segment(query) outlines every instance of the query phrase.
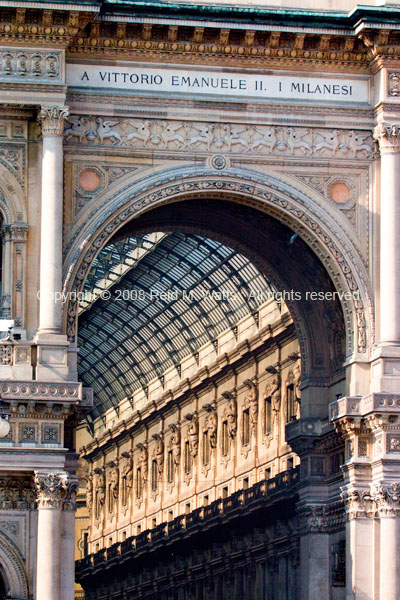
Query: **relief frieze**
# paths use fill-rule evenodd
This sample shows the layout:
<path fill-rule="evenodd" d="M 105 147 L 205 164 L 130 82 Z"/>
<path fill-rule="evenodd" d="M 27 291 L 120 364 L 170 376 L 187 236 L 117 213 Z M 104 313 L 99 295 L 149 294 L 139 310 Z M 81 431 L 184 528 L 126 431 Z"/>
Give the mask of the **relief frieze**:
<path fill-rule="evenodd" d="M 30 83 L 35 82 L 43 83 L 48 82 L 52 84 L 57 83 L 63 83 L 62 54 L 62 50 L 48 50 L 17 48 L 9 48 L 5 47 L 0 49 L 0 82 L 6 82 L 15 81 L 20 83 L 25 81 Z"/>
<path fill-rule="evenodd" d="M 137 119 L 110 119 L 98 116 L 80 116 L 74 115 L 69 117 L 64 133 L 65 142 L 72 145 L 81 144 L 92 146 L 115 146 L 134 149 L 163 150 L 242 153 L 250 152 L 263 155 L 309 157 L 333 157 L 347 159 L 370 159 L 373 154 L 373 144 L 371 132 L 366 131 L 316 128 L 197 122 L 185 121 L 170 121 L 154 119 L 141 120 Z"/>

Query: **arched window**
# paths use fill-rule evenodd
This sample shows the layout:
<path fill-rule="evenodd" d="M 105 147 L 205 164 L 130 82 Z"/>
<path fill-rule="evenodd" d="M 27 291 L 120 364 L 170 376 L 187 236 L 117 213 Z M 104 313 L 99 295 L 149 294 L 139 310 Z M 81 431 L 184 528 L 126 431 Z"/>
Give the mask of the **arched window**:
<path fill-rule="evenodd" d="M 222 430 L 221 451 L 223 456 L 227 456 L 229 452 L 229 442 L 228 423 L 225 419 L 222 423 Z"/>
<path fill-rule="evenodd" d="M 126 506 L 128 501 L 127 492 L 127 477 L 125 476 L 122 477 L 121 488 L 121 502 L 122 506 Z"/>
<path fill-rule="evenodd" d="M 203 462 L 204 467 L 210 463 L 210 451 L 209 434 L 208 430 L 204 430 L 206 431 L 203 431 L 203 456 L 202 454 Z"/>
<path fill-rule="evenodd" d="M 173 453 L 172 449 L 168 451 L 167 460 L 167 479 L 168 483 L 172 483 L 174 479 L 174 466 Z"/>
<path fill-rule="evenodd" d="M 152 463 L 151 478 L 151 487 L 152 491 L 157 491 L 158 483 L 158 475 L 157 460 L 153 459 Z"/>
<path fill-rule="evenodd" d="M 142 475 L 142 471 L 141 467 L 138 467 L 136 471 L 136 496 L 138 500 L 142 497 L 143 486 Z"/>
<path fill-rule="evenodd" d="M 272 408 L 271 397 L 269 396 L 264 399 L 264 433 L 266 434 L 271 433 L 272 429 Z"/>
<path fill-rule="evenodd" d="M 286 408 L 287 422 L 289 422 L 295 419 L 296 417 L 295 403 L 294 388 L 294 384 L 292 383 L 287 386 L 286 393 Z"/>
<path fill-rule="evenodd" d="M 242 417 L 242 442 L 243 446 L 247 446 L 249 444 L 250 440 L 250 421 L 249 408 L 243 410 Z"/>
<path fill-rule="evenodd" d="M 190 475 L 191 474 L 192 466 L 192 458 L 190 446 L 190 442 L 188 439 L 185 443 L 184 450 L 184 471 L 186 475 Z"/>

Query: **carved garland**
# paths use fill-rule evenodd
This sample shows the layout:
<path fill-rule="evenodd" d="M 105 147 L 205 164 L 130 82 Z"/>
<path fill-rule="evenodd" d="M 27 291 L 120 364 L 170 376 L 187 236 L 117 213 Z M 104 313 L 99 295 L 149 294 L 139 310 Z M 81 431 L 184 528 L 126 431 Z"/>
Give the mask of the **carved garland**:
<path fill-rule="evenodd" d="M 364 303 L 354 270 L 363 284 L 364 290 L 368 290 L 364 277 L 357 265 L 355 258 L 350 264 L 331 236 L 323 230 L 320 224 L 310 216 L 310 211 L 299 207 L 302 203 L 305 209 L 305 202 L 291 193 L 284 198 L 254 184 L 229 179 L 238 177 L 235 173 L 224 172 L 222 177 L 215 179 L 210 178 L 187 181 L 181 176 L 182 181 L 145 193 L 134 202 L 121 208 L 117 211 L 112 211 L 113 217 L 103 227 L 102 231 L 95 236 L 92 244 L 86 244 L 87 248 L 79 263 L 79 267 L 74 266 L 79 257 L 75 256 L 64 285 L 64 291 L 79 292 L 83 289 L 87 274 L 95 257 L 111 236 L 125 223 L 140 212 L 153 206 L 167 203 L 178 197 L 188 194 L 206 192 L 221 192 L 236 193 L 247 196 L 246 204 L 260 208 L 257 199 L 269 204 L 272 214 L 278 215 L 281 220 L 293 226 L 293 217 L 296 222 L 296 228 L 322 259 L 337 287 L 353 293 L 353 302 L 343 299 L 343 305 L 348 332 L 353 332 L 351 315 L 353 307 L 356 314 L 357 326 L 357 351 L 365 354 L 367 346 L 367 335 Z M 78 303 L 73 294 L 67 306 L 66 323 L 68 339 L 75 340 Z M 348 286 L 347 290 L 343 288 L 326 255 L 322 256 L 315 243 L 316 237 L 335 259 Z M 366 291 L 370 323 L 373 323 L 372 302 L 369 292 Z M 353 353 L 352 337 L 348 335 L 348 353 Z M 302 356 L 306 355 L 305 341 L 300 339 Z M 352 252 L 345 246 L 346 251 L 352 258 Z M 260 177 L 253 173 L 255 179 Z M 314 235 L 309 234 L 311 229 Z"/>

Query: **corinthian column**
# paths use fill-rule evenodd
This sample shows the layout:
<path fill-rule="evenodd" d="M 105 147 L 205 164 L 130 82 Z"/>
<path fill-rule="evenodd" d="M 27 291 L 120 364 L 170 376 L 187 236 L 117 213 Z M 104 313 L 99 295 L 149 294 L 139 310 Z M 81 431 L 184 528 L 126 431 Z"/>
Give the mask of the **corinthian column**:
<path fill-rule="evenodd" d="M 67 486 L 68 474 L 64 472 L 35 472 L 35 478 L 38 506 L 38 528 L 36 592 L 36 600 L 61 600 L 61 514 Z"/>
<path fill-rule="evenodd" d="M 61 600 L 74 600 L 75 564 L 75 522 L 76 500 L 76 493 L 78 489 L 78 479 L 74 477 L 70 477 L 66 482 L 65 489 L 65 497 L 62 514 L 61 533 Z"/>
<path fill-rule="evenodd" d="M 381 345 L 400 346 L 400 209 L 400 125 L 382 123 L 376 127 L 374 133 L 379 145 L 381 157 L 381 198 L 380 221 L 380 339 Z"/>
<path fill-rule="evenodd" d="M 372 486 L 371 496 L 375 503 L 377 511 L 377 514 L 380 518 L 380 589 L 380 598 L 387 600 L 398 600 L 400 593 L 399 553 L 400 549 L 400 484 L 396 482 L 392 483 L 381 482 Z"/>
<path fill-rule="evenodd" d="M 60 334 L 62 322 L 62 305 L 60 299 L 56 299 L 56 294 L 62 291 L 62 251 L 63 197 L 63 135 L 64 123 L 68 116 L 68 111 L 66 107 L 51 106 L 42 108 L 38 118 L 41 124 L 43 143 L 42 176 L 41 219 L 41 247 L 40 270 L 40 313 L 38 334 Z"/>

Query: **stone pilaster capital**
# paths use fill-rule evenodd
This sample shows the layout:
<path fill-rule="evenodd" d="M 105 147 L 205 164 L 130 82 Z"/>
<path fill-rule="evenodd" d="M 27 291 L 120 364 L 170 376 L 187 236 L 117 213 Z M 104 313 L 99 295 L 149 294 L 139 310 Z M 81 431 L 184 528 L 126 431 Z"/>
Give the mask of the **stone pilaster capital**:
<path fill-rule="evenodd" d="M 374 139 L 378 142 L 380 151 L 383 152 L 400 152 L 400 124 L 396 123 L 381 123 L 374 128 Z"/>
<path fill-rule="evenodd" d="M 64 130 L 65 123 L 69 115 L 69 111 L 68 107 L 56 106 L 47 106 L 41 108 L 38 118 L 41 126 L 42 135 L 62 135 Z"/>
<path fill-rule="evenodd" d="M 9 225 L 9 230 L 11 235 L 11 239 L 14 241 L 21 242 L 25 242 L 27 238 L 28 229 L 28 225 L 25 223 L 13 223 Z"/>
<path fill-rule="evenodd" d="M 375 505 L 376 510 L 379 516 L 395 516 L 400 515 L 400 483 L 394 482 L 395 483 L 390 483 L 382 481 L 371 485 L 371 497 Z"/>
<path fill-rule="evenodd" d="M 373 516 L 373 498 L 372 500 L 370 489 L 366 488 L 349 488 L 351 489 L 341 488 L 341 497 L 345 506 L 346 516 L 349 521 L 358 518 L 365 518 Z"/>
<path fill-rule="evenodd" d="M 63 506 L 64 510 L 71 510 L 76 511 L 76 496 L 79 486 L 79 482 L 78 478 L 73 476 L 69 476 L 68 480 L 66 481 L 65 488 L 65 496 Z"/>
<path fill-rule="evenodd" d="M 329 519 L 327 507 L 325 505 L 317 504 L 308 504 L 298 508 L 297 512 L 298 516 L 300 533 L 304 535 L 304 534 L 312 532 L 326 532 L 329 527 Z"/>
<path fill-rule="evenodd" d="M 75 510 L 75 497 L 78 486 L 78 478 L 69 475 L 67 472 L 35 472 L 34 482 L 37 498 L 38 508 L 63 508 L 71 510 Z"/>

